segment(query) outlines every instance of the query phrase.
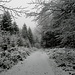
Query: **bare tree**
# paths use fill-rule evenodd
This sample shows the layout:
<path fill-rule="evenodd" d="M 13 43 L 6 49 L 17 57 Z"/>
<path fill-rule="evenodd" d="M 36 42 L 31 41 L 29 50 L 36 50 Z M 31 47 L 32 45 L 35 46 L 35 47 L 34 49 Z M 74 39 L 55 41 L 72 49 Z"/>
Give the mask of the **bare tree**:
<path fill-rule="evenodd" d="M 15 8 L 11 7 L 8 7 L 4 4 L 11 2 L 11 0 L 0 0 L 0 11 L 5 12 L 7 11 L 10 12 L 11 16 L 13 17 L 17 16 L 21 16 L 22 14 L 26 14 L 26 7 L 24 7 L 20 6 Z M 1 15 L 1 14 L 0 13 L 0 15 Z"/>

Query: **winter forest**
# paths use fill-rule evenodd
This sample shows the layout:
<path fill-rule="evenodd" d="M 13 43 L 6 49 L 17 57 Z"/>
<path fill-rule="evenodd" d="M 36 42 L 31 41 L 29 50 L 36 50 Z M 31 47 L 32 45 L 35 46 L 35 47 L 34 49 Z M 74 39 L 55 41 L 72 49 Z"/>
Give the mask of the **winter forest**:
<path fill-rule="evenodd" d="M 48 72 L 44 72 L 44 70 L 42 67 L 38 73 L 36 68 L 37 67 L 35 67 L 37 74 L 36 74 L 34 70 L 34 74 L 30 74 L 33 75 L 53 75 L 75 75 L 75 25 L 74 27 L 75 21 L 75 0 L 32 0 L 29 4 L 29 6 L 33 5 L 35 6 L 31 9 L 34 11 L 27 11 L 27 8 L 22 7 L 10 8 L 12 7 L 5 6 L 6 3 L 10 3 L 12 1 L 10 0 L 0 0 L 0 11 L 3 13 L 0 13 L 0 75 L 10 75 L 9 72 L 11 72 L 12 68 L 18 64 L 20 62 L 25 64 L 24 61 L 26 61 L 26 58 L 31 64 L 31 65 L 35 64 L 33 60 L 32 60 L 35 57 L 36 61 L 39 61 L 35 63 L 38 63 L 40 60 L 40 63 L 45 65 L 46 63 L 43 63 L 45 60 L 42 59 L 47 59 L 46 57 L 47 55 L 50 62 L 48 63 L 55 63 L 53 64 L 47 65 L 52 67 L 48 69 L 51 69 L 53 68 L 50 73 Z M 12 21 L 18 16 L 19 17 L 23 14 L 24 14 L 26 18 L 34 17 L 33 21 L 37 22 L 37 24 L 33 32 L 30 27 L 27 27 L 26 23 L 23 24 L 22 29 L 18 27 L 18 25 L 16 21 Z M 22 75 L 30 75 L 29 72 L 31 71 L 32 73 L 32 71 L 31 69 L 30 71 L 28 67 L 27 74 L 26 73 L 26 72 Z M 59 70 L 60 68 L 62 72 L 61 73 L 63 74 L 60 74 Z M 44 74 L 40 73 L 41 69 L 44 73 Z M 10 73 L 13 75 L 17 75 L 14 73 L 14 74 Z M 30 59 L 33 61 L 31 63 L 30 60 Z M 30 57 L 30 58 L 29 60 L 28 57 Z M 47 62 L 49 61 L 46 60 L 46 61 Z M 27 66 L 28 64 L 26 62 Z M 23 70 L 21 68 L 19 69 Z M 32 59 L 31 56 L 33 57 Z M 32 67 L 33 70 L 33 65 Z M 26 69 L 25 66 L 24 68 Z M 45 56 L 43 56 L 44 54 Z M 21 64 L 19 65 L 21 66 Z M 35 53 L 35 56 L 34 55 Z"/>

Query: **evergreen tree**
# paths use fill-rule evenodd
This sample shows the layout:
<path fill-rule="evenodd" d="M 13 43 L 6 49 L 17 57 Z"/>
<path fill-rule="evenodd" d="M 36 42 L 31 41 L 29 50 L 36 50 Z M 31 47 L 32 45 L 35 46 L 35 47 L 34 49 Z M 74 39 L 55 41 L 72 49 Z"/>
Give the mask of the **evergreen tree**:
<path fill-rule="evenodd" d="M 46 48 L 50 47 L 54 47 L 58 45 L 58 42 L 57 41 L 54 33 L 50 31 L 47 32 L 42 35 L 41 42 L 41 46 Z"/>
<path fill-rule="evenodd" d="M 33 12 L 29 13 L 33 15 L 34 13 L 34 17 L 36 14 L 36 19 L 34 20 L 37 20 L 39 25 L 41 26 L 42 34 L 42 36 L 43 36 L 47 39 L 46 40 L 48 39 L 45 37 L 49 36 L 50 39 L 50 35 L 44 36 L 43 33 L 47 33 L 45 32 L 49 33 L 49 30 L 53 35 L 54 33 L 54 37 L 56 37 L 56 38 L 59 43 L 58 44 L 60 43 L 61 48 L 62 47 L 66 46 L 71 47 L 75 47 L 75 0 L 54 0 L 46 3 L 45 1 L 43 2 L 39 2 L 41 1 L 35 2 L 37 3 L 33 2 L 37 5 L 38 3 L 39 6 L 43 6 L 39 8 L 41 8 L 41 11 L 39 13 L 35 12 Z M 51 42 L 49 43 L 49 45 L 52 41 L 49 39 L 47 40 Z M 35 8 L 38 10 L 38 7 Z M 40 4 L 41 3 L 43 4 Z"/>
<path fill-rule="evenodd" d="M 28 38 L 32 46 L 33 46 L 34 43 L 32 31 L 30 27 L 28 29 Z"/>
<path fill-rule="evenodd" d="M 24 24 L 22 30 L 22 37 L 25 39 L 29 38 L 28 37 L 27 31 L 27 27 L 26 24 Z"/>
<path fill-rule="evenodd" d="M 35 42 L 35 43 L 39 43 L 39 40 L 37 36 L 36 35 Z"/>
<path fill-rule="evenodd" d="M 12 26 L 12 22 L 10 14 L 7 10 L 5 13 L 4 11 L 3 17 L 1 23 L 1 30 L 7 31 L 11 32 Z"/>
<path fill-rule="evenodd" d="M 17 22 L 13 22 L 12 27 L 13 25 L 13 32 L 14 34 L 18 34 L 19 33 L 19 29 L 17 24 L 15 23 Z"/>

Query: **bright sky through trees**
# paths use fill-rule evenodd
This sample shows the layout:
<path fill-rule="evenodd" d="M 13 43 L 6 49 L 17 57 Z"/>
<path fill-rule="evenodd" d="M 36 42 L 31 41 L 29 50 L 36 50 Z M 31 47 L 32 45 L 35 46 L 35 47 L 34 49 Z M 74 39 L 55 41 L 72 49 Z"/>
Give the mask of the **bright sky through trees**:
<path fill-rule="evenodd" d="M 6 5 L 14 8 L 15 7 L 20 7 L 20 6 L 24 7 L 28 7 L 28 10 L 31 10 L 29 9 L 33 7 L 33 6 L 26 3 L 30 3 L 32 1 L 30 0 L 11 0 L 11 2 Z M 25 16 L 23 14 L 22 17 L 17 17 L 16 21 L 19 26 L 19 28 L 22 28 L 23 24 L 26 23 L 27 27 L 31 27 L 32 30 L 36 25 L 34 24 L 36 23 L 32 21 L 31 23 L 32 18 L 25 18 Z"/>

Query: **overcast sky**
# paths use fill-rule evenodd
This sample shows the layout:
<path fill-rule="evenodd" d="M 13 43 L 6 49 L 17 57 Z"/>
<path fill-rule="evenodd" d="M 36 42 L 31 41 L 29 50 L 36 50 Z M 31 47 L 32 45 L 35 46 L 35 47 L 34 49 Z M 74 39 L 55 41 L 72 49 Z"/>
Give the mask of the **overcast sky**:
<path fill-rule="evenodd" d="M 33 29 L 36 25 L 35 26 L 35 22 L 31 21 L 33 19 L 31 18 L 26 18 L 23 16 L 21 17 L 17 17 L 16 21 L 19 27 L 19 28 L 23 28 L 22 27 L 25 22 L 28 28 L 29 26 Z M 23 7 L 27 7 L 31 8 L 33 6 L 26 4 L 32 1 L 30 0 L 13 0 L 8 4 L 6 4 L 12 7 L 17 7 L 22 6 Z"/>

